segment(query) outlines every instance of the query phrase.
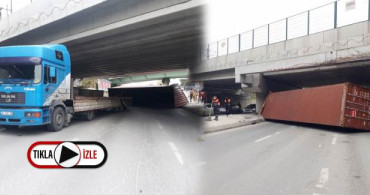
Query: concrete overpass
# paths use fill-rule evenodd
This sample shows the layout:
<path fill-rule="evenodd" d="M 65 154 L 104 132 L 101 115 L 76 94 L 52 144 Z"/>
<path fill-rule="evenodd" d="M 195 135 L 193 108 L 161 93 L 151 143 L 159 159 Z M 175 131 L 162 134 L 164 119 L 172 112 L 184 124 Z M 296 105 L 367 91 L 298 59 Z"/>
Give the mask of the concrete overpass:
<path fill-rule="evenodd" d="M 142 73 L 126 75 L 119 78 L 109 79 L 112 83 L 112 85 L 117 86 L 128 83 L 146 81 L 159 80 L 163 79 L 180 78 L 186 78 L 186 80 L 189 76 L 189 71 L 187 70 L 179 70 L 175 71 L 157 72 L 146 73 Z"/>
<path fill-rule="evenodd" d="M 187 69 L 198 62 L 200 44 L 203 34 L 202 26 L 203 8 L 203 3 L 197 0 L 95 0 L 91 1 L 85 0 L 78 1 L 68 0 L 54 0 L 50 1 L 37 1 L 14 13 L 0 22 L 0 46 L 13 45 L 58 43 L 65 44 L 70 50 L 72 61 L 72 76 L 81 78 L 88 77 L 115 77 L 140 73 L 155 72 L 162 72 Z"/>
<path fill-rule="evenodd" d="M 323 30 L 317 29 L 313 32 L 314 22 L 309 20 L 310 12 L 304 12 L 309 16 L 302 21 L 304 29 L 293 37 L 294 29 L 290 30 L 288 24 L 294 20 L 288 18 L 236 36 L 209 45 L 203 50 L 206 54 L 203 58 L 201 65 L 192 69 L 192 79 L 210 84 L 215 83 L 222 83 L 229 82 L 231 88 L 233 83 L 239 84 L 240 88 L 247 92 L 256 93 L 257 101 L 257 107 L 261 106 L 266 96 L 270 92 L 339 83 L 350 82 L 365 86 L 370 86 L 370 24 L 369 20 L 362 21 L 351 24 L 342 24 L 339 28 L 334 19 L 333 26 L 329 25 Z M 337 3 L 329 4 L 338 10 Z"/>

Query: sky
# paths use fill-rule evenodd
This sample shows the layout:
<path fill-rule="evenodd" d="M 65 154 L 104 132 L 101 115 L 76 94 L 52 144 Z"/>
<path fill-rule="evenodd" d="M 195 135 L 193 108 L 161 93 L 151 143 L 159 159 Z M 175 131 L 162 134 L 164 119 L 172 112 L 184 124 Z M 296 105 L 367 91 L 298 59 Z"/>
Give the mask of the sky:
<path fill-rule="evenodd" d="M 206 42 L 211 43 L 231 36 L 236 35 L 275 21 L 294 15 L 325 4 L 333 2 L 335 0 L 208 0 L 207 18 L 206 20 L 207 38 Z"/>

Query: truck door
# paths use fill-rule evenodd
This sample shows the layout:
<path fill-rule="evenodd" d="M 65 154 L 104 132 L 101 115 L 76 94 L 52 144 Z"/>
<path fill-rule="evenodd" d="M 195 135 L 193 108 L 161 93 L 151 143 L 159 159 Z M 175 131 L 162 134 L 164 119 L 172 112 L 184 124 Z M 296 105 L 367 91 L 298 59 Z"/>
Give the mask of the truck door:
<path fill-rule="evenodd" d="M 57 70 L 55 67 L 48 65 L 45 64 L 44 69 L 44 98 L 43 98 L 45 102 L 44 105 L 45 106 L 49 106 L 53 100 L 58 98 L 57 87 Z"/>

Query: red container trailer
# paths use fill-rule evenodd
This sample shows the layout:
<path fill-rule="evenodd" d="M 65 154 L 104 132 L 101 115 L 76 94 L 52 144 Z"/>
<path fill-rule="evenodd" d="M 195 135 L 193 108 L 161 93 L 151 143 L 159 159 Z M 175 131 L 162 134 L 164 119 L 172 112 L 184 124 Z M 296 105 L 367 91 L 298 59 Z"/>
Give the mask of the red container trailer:
<path fill-rule="evenodd" d="M 299 122 L 335 126 L 359 129 L 370 130 L 370 89 L 362 87 L 349 83 L 340 84 L 295 90 L 289 91 L 270 93 L 266 99 L 262 109 L 262 116 L 266 119 Z"/>

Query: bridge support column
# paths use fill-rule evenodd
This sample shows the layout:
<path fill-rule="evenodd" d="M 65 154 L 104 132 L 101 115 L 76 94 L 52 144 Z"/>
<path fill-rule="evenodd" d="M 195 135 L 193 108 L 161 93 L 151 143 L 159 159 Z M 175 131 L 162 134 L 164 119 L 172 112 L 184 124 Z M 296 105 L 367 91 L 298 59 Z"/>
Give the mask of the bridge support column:
<path fill-rule="evenodd" d="M 268 89 L 266 85 L 266 82 L 262 75 L 263 74 L 250 74 L 246 75 L 240 75 L 240 81 L 242 86 L 241 86 L 244 91 L 248 93 L 255 93 L 256 95 L 256 112 L 259 113 L 261 112 L 263 104 L 267 96 L 269 90 Z"/>
<path fill-rule="evenodd" d="M 263 105 L 268 94 L 266 93 L 256 93 L 256 112 L 260 114 L 261 114 L 262 108 Z"/>

